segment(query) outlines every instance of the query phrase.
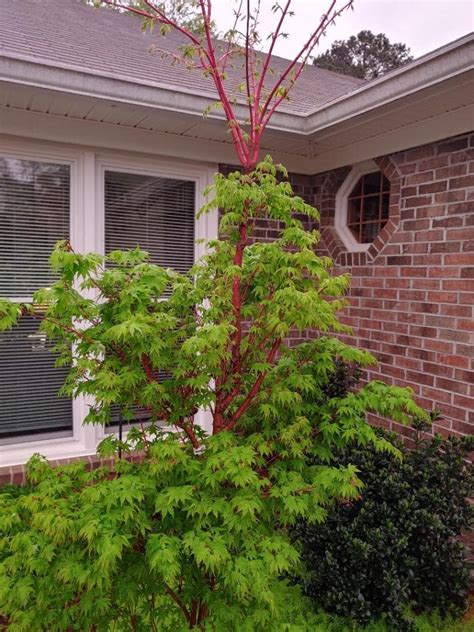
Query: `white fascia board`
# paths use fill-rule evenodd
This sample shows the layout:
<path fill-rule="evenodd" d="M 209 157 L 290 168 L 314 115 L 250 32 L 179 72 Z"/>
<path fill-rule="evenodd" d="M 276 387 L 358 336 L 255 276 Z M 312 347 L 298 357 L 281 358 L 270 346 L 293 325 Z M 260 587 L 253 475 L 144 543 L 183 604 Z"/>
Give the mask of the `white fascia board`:
<path fill-rule="evenodd" d="M 474 33 L 448 45 L 378 79 L 370 82 L 347 95 L 334 100 L 310 114 L 306 118 L 306 134 L 311 134 L 365 113 L 444 81 L 474 69 Z"/>
<path fill-rule="evenodd" d="M 211 92 L 204 94 L 197 94 L 178 86 L 119 77 L 105 73 L 98 74 L 74 67 L 47 62 L 43 60 L 39 62 L 25 57 L 13 56 L 0 52 L 0 81 L 57 91 L 62 93 L 89 97 L 144 107 L 181 113 L 196 116 L 202 119 L 204 110 L 217 100 L 217 95 Z M 272 129 L 294 133 L 302 133 L 304 126 L 304 116 L 277 112 L 272 119 Z M 244 121 L 248 114 L 246 107 L 240 104 L 234 106 L 237 117 Z M 224 114 L 213 109 L 207 117 L 211 119 L 224 120 Z"/>

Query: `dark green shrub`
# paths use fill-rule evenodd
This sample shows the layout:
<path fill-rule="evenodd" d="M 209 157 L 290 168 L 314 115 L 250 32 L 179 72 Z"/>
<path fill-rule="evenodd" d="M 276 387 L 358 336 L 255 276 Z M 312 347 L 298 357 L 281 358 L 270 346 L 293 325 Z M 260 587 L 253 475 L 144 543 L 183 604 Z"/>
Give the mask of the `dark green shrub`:
<path fill-rule="evenodd" d="M 464 608 L 468 583 L 468 573 L 463 546 L 456 537 L 472 523 L 472 512 L 466 499 L 473 492 L 473 471 L 464 458 L 474 445 L 474 437 L 444 439 L 439 436 L 422 441 L 419 433 L 416 450 L 409 451 L 395 438 L 390 438 L 402 453 L 402 460 L 373 448 L 353 446 L 340 451 L 336 461 L 342 466 L 355 465 L 365 486 L 358 501 L 336 504 L 323 525 L 299 524 L 296 530 L 309 575 L 303 580 L 306 593 L 318 607 L 337 614 L 351 617 L 363 625 L 385 615 L 397 630 L 413 629 L 403 614 L 408 607 L 418 611 L 436 610 L 444 614 L 457 614 Z"/>

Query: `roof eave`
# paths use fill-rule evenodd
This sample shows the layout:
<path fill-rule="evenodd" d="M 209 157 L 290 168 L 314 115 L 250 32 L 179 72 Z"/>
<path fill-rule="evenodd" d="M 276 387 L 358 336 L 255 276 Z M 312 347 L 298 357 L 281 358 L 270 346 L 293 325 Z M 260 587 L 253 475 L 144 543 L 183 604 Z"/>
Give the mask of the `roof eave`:
<path fill-rule="evenodd" d="M 269 128 L 302 136 L 309 136 L 317 132 L 379 108 L 398 99 L 421 92 L 425 89 L 473 69 L 474 49 L 474 34 L 470 34 L 435 51 L 410 64 L 390 73 L 330 102 L 309 114 L 275 112 Z M 0 53 L 0 81 L 25 85 L 122 103 L 202 117 L 203 112 L 216 97 L 210 92 L 206 94 L 195 94 L 180 87 L 104 75 L 70 66 L 49 63 L 32 58 L 5 55 Z M 246 117 L 245 105 L 236 105 L 236 116 Z M 223 120 L 223 114 L 213 110 L 208 117 L 215 120 Z"/>
<path fill-rule="evenodd" d="M 474 34 L 471 33 L 403 67 L 367 84 L 352 92 L 328 103 L 307 116 L 305 120 L 305 133 L 310 134 L 343 122 L 351 118 L 381 107 L 406 96 L 412 95 L 425 89 L 472 70 L 474 66 Z"/>
<path fill-rule="evenodd" d="M 60 65 L 18 56 L 11 56 L 0 52 L 0 81 L 57 91 L 66 94 L 84 96 L 126 104 L 191 115 L 202 118 L 204 110 L 218 98 L 210 92 L 206 94 L 197 94 L 178 86 L 133 80 L 86 71 L 70 66 Z M 272 129 L 299 134 L 304 133 L 304 115 L 276 111 L 272 119 Z M 208 115 L 208 119 L 225 120 L 222 112 L 213 109 Z M 247 112 L 244 105 L 236 104 L 235 108 L 237 116 L 245 118 Z"/>

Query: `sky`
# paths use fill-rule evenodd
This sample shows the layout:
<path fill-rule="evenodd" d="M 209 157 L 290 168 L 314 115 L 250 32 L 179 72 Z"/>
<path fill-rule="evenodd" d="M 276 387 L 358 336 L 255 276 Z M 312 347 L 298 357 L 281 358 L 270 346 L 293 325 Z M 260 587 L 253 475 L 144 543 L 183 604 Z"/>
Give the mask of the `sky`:
<path fill-rule="evenodd" d="M 345 39 L 365 28 L 375 33 L 385 32 L 391 42 L 401 42 L 409 46 L 414 57 L 418 57 L 435 49 L 474 30 L 474 0 L 354 0 L 354 11 L 349 11 L 339 18 L 335 26 L 330 27 L 315 55 L 328 49 L 334 40 Z M 318 22 L 321 15 L 328 6 L 328 0 L 293 0 L 295 15 L 288 20 L 286 30 L 289 34 L 289 38 L 280 41 L 275 53 L 284 57 L 291 57 L 304 37 L 309 35 L 310 28 Z M 219 30 L 229 26 L 232 18 L 232 0 L 213 0 L 213 10 Z M 262 0 L 262 27 L 269 33 L 275 21 L 275 16 L 270 9 L 276 0 Z"/>

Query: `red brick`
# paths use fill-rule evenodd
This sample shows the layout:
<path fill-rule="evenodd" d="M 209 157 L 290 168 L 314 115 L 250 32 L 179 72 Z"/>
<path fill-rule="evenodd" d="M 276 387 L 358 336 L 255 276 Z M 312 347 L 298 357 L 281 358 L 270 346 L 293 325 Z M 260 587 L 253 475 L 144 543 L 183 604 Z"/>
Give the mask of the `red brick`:
<path fill-rule="evenodd" d="M 429 218 L 418 218 L 416 219 L 408 219 L 402 221 L 402 227 L 405 234 L 411 236 L 410 242 L 415 241 L 415 236 L 418 231 L 424 231 L 429 230 L 430 226 L 430 222 Z"/>
<path fill-rule="evenodd" d="M 406 371 L 406 377 L 407 381 L 412 383 L 409 385 L 418 384 L 428 386 L 433 386 L 435 382 L 435 378 L 431 375 L 429 375 L 423 372 L 418 372 Z"/>
<path fill-rule="evenodd" d="M 468 389 L 467 385 L 463 383 L 456 380 L 451 380 L 445 378 L 437 377 L 435 383 L 437 388 L 456 393 L 467 394 Z"/>
<path fill-rule="evenodd" d="M 468 345 L 456 344 L 455 350 L 457 354 L 461 355 L 468 358 L 474 358 L 474 345 Z"/>
<path fill-rule="evenodd" d="M 455 152 L 456 151 L 462 150 L 468 147 L 468 141 L 467 136 L 463 138 L 455 139 L 439 143 L 437 147 L 437 152 L 438 154 Z"/>
<path fill-rule="evenodd" d="M 454 378 L 454 367 L 443 366 L 442 364 L 429 363 L 425 362 L 423 365 L 423 371 L 431 375 L 444 377 L 449 378 Z"/>
<path fill-rule="evenodd" d="M 434 401 L 447 403 L 451 403 L 453 399 L 453 395 L 449 392 L 443 391 L 428 387 L 422 387 L 421 392 L 423 397 L 425 397 Z"/>
<path fill-rule="evenodd" d="M 471 240 L 467 241 L 463 241 L 462 244 L 462 248 L 463 252 L 473 252 L 474 250 L 474 240 Z"/>
<path fill-rule="evenodd" d="M 461 229 L 456 229 L 446 231 L 446 238 L 449 240 L 463 240 L 474 239 L 474 227 L 465 227 Z"/>
<path fill-rule="evenodd" d="M 449 189 L 459 189 L 474 186 L 474 175 L 468 175 L 463 177 L 453 178 L 449 180 Z"/>
<path fill-rule="evenodd" d="M 474 398 L 472 397 L 468 397 L 461 395 L 457 394 L 453 394 L 453 403 L 457 406 L 463 407 L 468 410 L 474 410 Z"/>
<path fill-rule="evenodd" d="M 445 180 L 438 181 L 426 184 L 421 184 L 418 188 L 418 194 L 422 195 L 425 194 L 436 193 L 448 190 L 447 189 L 447 181 Z"/>
<path fill-rule="evenodd" d="M 445 166 L 449 164 L 449 156 L 442 156 L 444 157 L 429 158 L 425 160 L 421 160 L 417 165 L 417 170 L 422 172 L 429 169 L 434 169 L 439 168 Z"/>
<path fill-rule="evenodd" d="M 443 329 L 439 329 L 439 337 L 444 340 L 456 342 L 467 343 L 472 343 L 472 335 L 471 333 L 459 330 Z"/>
<path fill-rule="evenodd" d="M 468 306 L 464 305 L 441 304 L 440 307 L 440 313 L 444 315 L 454 316 L 459 317 L 468 317 L 472 315 L 472 308 Z"/>
<path fill-rule="evenodd" d="M 448 353 L 452 353 L 454 347 L 453 343 L 445 340 L 436 339 L 423 339 L 423 348 L 435 351 L 443 352 Z"/>
<path fill-rule="evenodd" d="M 461 276 L 461 268 L 457 267 L 452 267 L 428 266 L 428 276 L 441 279 L 448 277 L 453 278 L 457 278 Z"/>
<path fill-rule="evenodd" d="M 432 197 L 428 195 L 424 195 L 422 196 L 417 196 L 406 198 L 404 200 L 404 204 L 405 208 L 423 207 L 432 204 Z"/>
<path fill-rule="evenodd" d="M 447 211 L 451 214 L 466 214 L 471 213 L 471 215 L 473 210 L 472 206 L 472 202 L 467 202 L 463 203 L 450 204 Z"/>
<path fill-rule="evenodd" d="M 438 219 L 434 219 L 432 225 L 433 228 L 457 228 L 463 226 L 463 218 L 459 216 L 449 216 Z"/>
<path fill-rule="evenodd" d="M 467 166 L 464 164 L 458 164 L 447 167 L 440 168 L 435 171 L 435 178 L 436 180 L 440 179 L 457 177 L 466 174 L 467 170 Z"/>
<path fill-rule="evenodd" d="M 426 277 L 428 272 L 428 268 L 419 266 L 418 267 L 412 266 L 410 267 L 404 267 L 400 268 L 400 272 L 401 276 L 406 277 Z"/>
<path fill-rule="evenodd" d="M 453 292 L 428 292 L 428 301 L 443 303 L 456 303 L 458 299 L 458 295 Z"/>
<path fill-rule="evenodd" d="M 429 249 L 430 253 L 461 252 L 461 242 L 437 242 L 429 245 Z"/>
<path fill-rule="evenodd" d="M 444 216 L 445 212 L 445 205 L 438 205 L 430 204 L 429 206 L 418 208 L 416 212 L 418 218 L 436 218 Z"/>
<path fill-rule="evenodd" d="M 464 291 L 468 292 L 473 290 L 473 282 L 469 279 L 462 280 L 458 279 L 454 280 L 444 280 L 442 283 L 442 290 Z"/>
<path fill-rule="evenodd" d="M 466 194 L 465 190 L 460 189 L 458 190 L 453 190 L 444 192 L 436 193 L 433 200 L 435 204 L 440 204 L 457 202 L 461 202 L 465 200 Z"/>
<path fill-rule="evenodd" d="M 416 284 L 417 289 L 424 289 L 436 291 L 439 290 L 439 286 L 440 286 L 439 280 L 435 279 L 430 279 L 418 278 L 417 280 L 412 283 Z"/>
<path fill-rule="evenodd" d="M 434 230 L 429 230 L 417 232 L 415 235 L 415 240 L 418 241 L 430 242 L 437 241 L 443 241 L 445 238 L 444 230 L 440 229 Z"/>
<path fill-rule="evenodd" d="M 417 186 L 413 185 L 411 186 L 403 187 L 401 190 L 401 196 L 403 197 L 414 196 L 418 194 Z"/>
<path fill-rule="evenodd" d="M 472 423 L 464 422 L 455 420 L 453 423 L 453 429 L 464 435 L 472 435 L 474 432 L 474 427 Z"/>
<path fill-rule="evenodd" d="M 12 481 L 12 477 L 11 468 L 9 467 L 0 467 L 0 487 L 6 484 L 10 484 Z"/>
<path fill-rule="evenodd" d="M 474 261 L 474 256 L 471 254 L 445 254 L 445 264 L 450 265 L 473 265 Z"/>
<path fill-rule="evenodd" d="M 439 409 L 442 414 L 448 417 L 453 420 L 453 425 L 460 422 L 465 422 L 467 419 L 467 413 L 465 409 L 455 407 L 441 402 L 435 407 Z"/>
<path fill-rule="evenodd" d="M 439 353 L 437 360 L 443 364 L 447 365 L 452 366 L 458 369 L 465 369 L 469 368 L 469 360 L 463 356 L 455 355 L 448 355 L 444 353 Z"/>

